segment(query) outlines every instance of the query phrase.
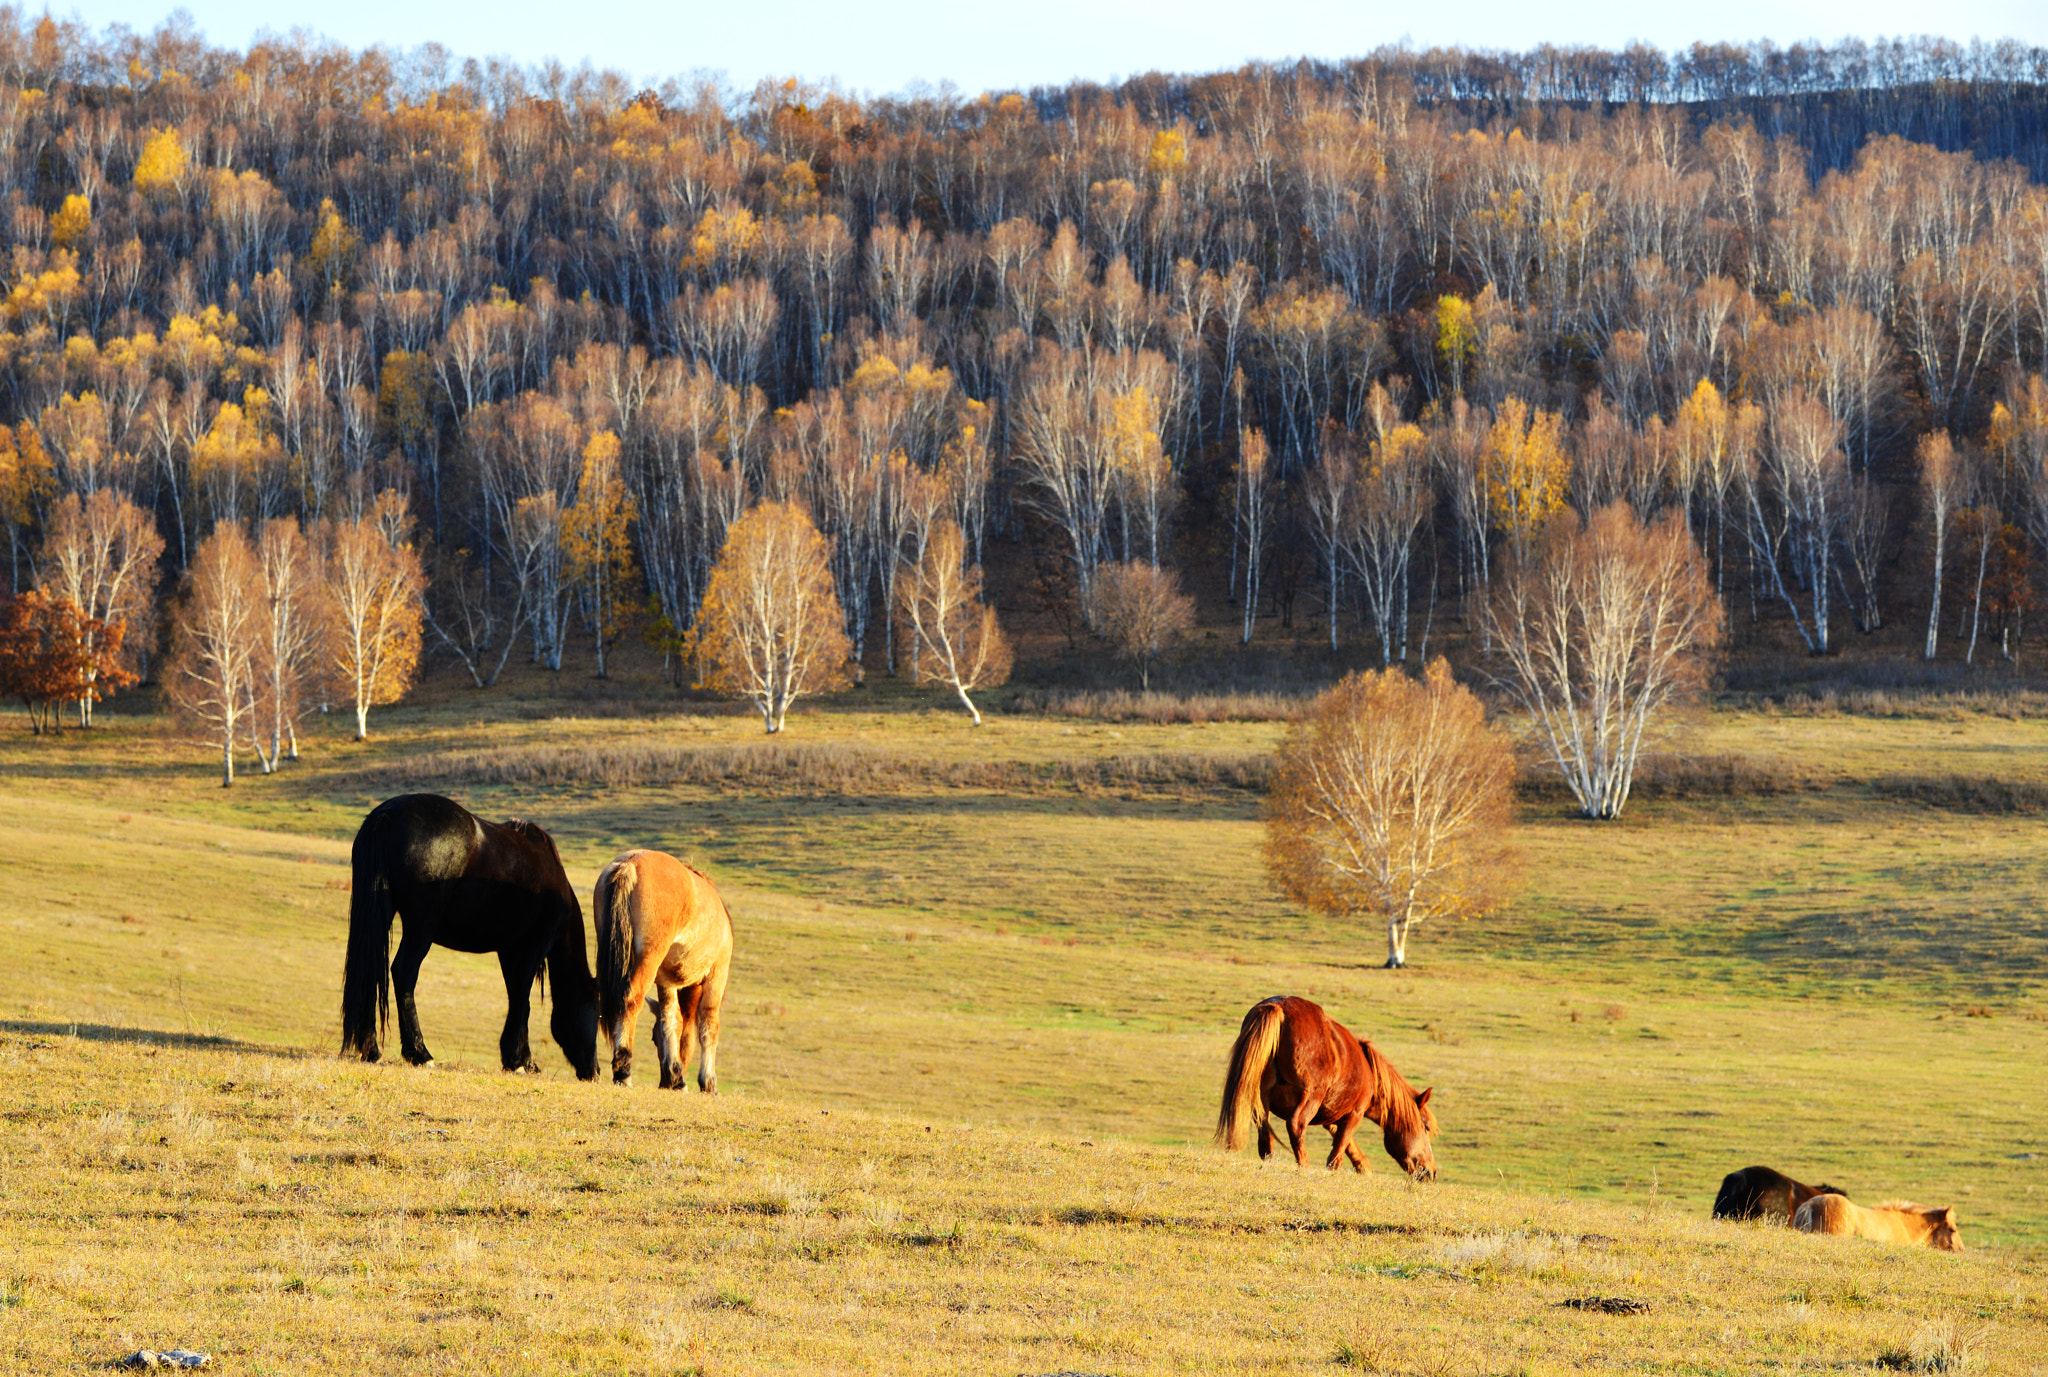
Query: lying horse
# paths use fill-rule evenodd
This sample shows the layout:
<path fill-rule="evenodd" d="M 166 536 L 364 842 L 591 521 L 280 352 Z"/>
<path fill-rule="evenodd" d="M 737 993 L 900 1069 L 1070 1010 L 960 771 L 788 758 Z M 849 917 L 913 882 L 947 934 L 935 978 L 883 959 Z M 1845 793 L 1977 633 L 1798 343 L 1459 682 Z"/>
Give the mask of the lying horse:
<path fill-rule="evenodd" d="M 1215 1136 L 1220 1145 L 1232 1151 L 1243 1146 L 1248 1126 L 1256 1118 L 1260 1158 L 1270 1158 L 1273 1139 L 1270 1115 L 1283 1115 L 1297 1165 L 1305 1165 L 1303 1141 L 1309 1125 L 1328 1126 L 1334 1141 L 1326 1166 L 1332 1170 L 1347 1156 L 1357 1171 L 1367 1171 L 1366 1159 L 1352 1140 L 1361 1118 L 1380 1124 L 1388 1155 L 1413 1178 L 1427 1181 L 1437 1174 L 1430 1139 L 1438 1126 L 1428 1104 L 1431 1088 L 1418 1093 L 1371 1043 L 1356 1038 L 1312 1001 L 1279 995 L 1258 1003 L 1247 1014 L 1231 1052 Z"/>
<path fill-rule="evenodd" d="M 546 964 L 555 984 L 551 1031 L 581 1080 L 595 1079 L 596 996 L 586 954 L 582 910 L 551 838 L 541 827 L 526 821 L 484 822 L 444 796 L 417 793 L 387 800 L 367 815 L 354 840 L 352 895 L 342 1005 L 343 1051 L 379 1060 L 379 1033 L 388 1027 L 391 981 L 396 980 L 402 1055 L 416 1066 L 433 1062 L 421 1033 L 414 998 L 419 969 L 431 945 L 498 954 L 508 999 L 508 1013 L 499 1044 L 505 1070 L 537 1071 L 528 1042 L 529 993 Z M 404 919 L 397 957 L 386 967 L 393 916 Z"/>
<path fill-rule="evenodd" d="M 704 1093 L 715 1093 L 719 1014 L 733 950 L 730 914 L 708 877 L 670 856 L 654 850 L 632 850 L 607 864 L 596 884 L 593 907 L 598 953 L 599 1026 L 612 1045 L 614 1083 L 630 1081 L 632 1036 L 641 1002 L 654 990 L 656 1050 L 661 1064 L 661 1088 L 684 1088 L 688 1063 L 702 1044 L 698 1081 Z"/>
<path fill-rule="evenodd" d="M 1818 1194 L 1847 1195 L 1840 1188 L 1826 1184 L 1809 1187 L 1765 1166 L 1751 1166 L 1724 1176 L 1713 1209 L 1713 1217 L 1740 1220 L 1782 1216 L 1788 1225 L 1798 1207 Z"/>
<path fill-rule="evenodd" d="M 1952 1207 L 1931 1208 L 1895 1201 L 1870 1208 L 1859 1207 L 1838 1193 L 1820 1194 L 1800 1206 L 1793 1216 L 1793 1227 L 1806 1232 L 1861 1237 L 1877 1241 L 1910 1246 L 1919 1245 L 1947 1251 L 1965 1251 Z"/>

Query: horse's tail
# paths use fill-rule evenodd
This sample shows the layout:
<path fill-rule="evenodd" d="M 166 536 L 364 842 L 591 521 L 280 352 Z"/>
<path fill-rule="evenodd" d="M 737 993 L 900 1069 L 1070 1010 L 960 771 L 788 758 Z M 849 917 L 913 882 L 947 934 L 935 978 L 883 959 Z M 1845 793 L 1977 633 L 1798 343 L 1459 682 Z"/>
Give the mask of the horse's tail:
<path fill-rule="evenodd" d="M 353 845 L 349 935 L 346 949 L 342 1011 L 342 1053 L 375 1054 L 380 1033 L 389 1021 L 389 936 L 395 910 L 384 860 L 381 820 L 374 813 L 358 832 Z"/>
<path fill-rule="evenodd" d="M 1263 1002 L 1248 1012 L 1231 1053 L 1214 1139 L 1225 1148 L 1233 1151 L 1243 1146 L 1255 1112 L 1262 1107 L 1261 1080 L 1275 1053 L 1285 1016 L 1279 1002 Z"/>
<path fill-rule="evenodd" d="M 624 1021 L 631 979 L 634 941 L 631 898 L 639 882 L 638 866 L 624 859 L 612 862 L 601 872 L 594 897 L 594 916 L 597 928 L 597 976 L 600 1029 L 608 1039 L 615 1038 Z"/>

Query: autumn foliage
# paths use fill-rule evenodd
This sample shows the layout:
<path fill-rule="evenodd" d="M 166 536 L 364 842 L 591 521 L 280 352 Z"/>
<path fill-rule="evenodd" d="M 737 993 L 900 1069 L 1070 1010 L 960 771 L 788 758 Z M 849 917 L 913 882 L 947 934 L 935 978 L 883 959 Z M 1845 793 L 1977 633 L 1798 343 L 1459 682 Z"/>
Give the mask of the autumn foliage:
<path fill-rule="evenodd" d="M 57 728 L 62 705 L 88 703 L 135 678 L 119 663 L 124 627 L 118 622 L 111 626 L 85 615 L 71 599 L 32 590 L 0 603 L 0 697 L 20 700 L 36 734 Z"/>
<path fill-rule="evenodd" d="M 789 707 L 800 698 L 849 686 L 849 644 L 834 587 L 826 542 L 803 511 L 792 504 L 769 502 L 755 507 L 734 524 L 709 580 L 693 639 L 700 685 L 709 691 L 749 700 L 761 714 L 766 732 L 781 732 Z"/>
<path fill-rule="evenodd" d="M 1407 933 L 1415 922 L 1486 912 L 1505 898 L 1515 874 L 1507 840 L 1512 816 L 1513 749 L 1505 734 L 1488 723 L 1480 700 L 1455 681 L 1447 663 L 1438 658 L 1417 681 L 1399 669 L 1352 674 L 1317 699 L 1282 744 L 1266 807 L 1265 856 L 1274 881 L 1291 900 L 1331 917 L 1385 924 L 1390 968 L 1404 965 Z"/>

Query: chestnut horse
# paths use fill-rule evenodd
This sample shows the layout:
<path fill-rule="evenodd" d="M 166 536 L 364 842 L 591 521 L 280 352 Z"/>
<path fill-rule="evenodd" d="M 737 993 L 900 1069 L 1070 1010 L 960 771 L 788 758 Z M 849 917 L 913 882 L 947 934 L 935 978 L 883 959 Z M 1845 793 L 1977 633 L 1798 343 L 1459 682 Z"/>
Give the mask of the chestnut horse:
<path fill-rule="evenodd" d="M 1840 1194 L 1820 1194 L 1800 1206 L 1793 1216 L 1793 1227 L 1806 1232 L 1861 1237 L 1877 1241 L 1912 1246 L 1927 1246 L 1944 1251 L 1965 1251 L 1951 1207 L 1925 1207 L 1903 1202 L 1891 1202 L 1871 1208 L 1859 1207 Z"/>
<path fill-rule="evenodd" d="M 671 856 L 654 850 L 631 850 L 612 860 L 598 877 L 593 901 L 598 953 L 599 1025 L 612 1044 L 614 1083 L 630 1081 L 632 1036 L 641 1002 L 655 990 L 656 1016 L 654 1036 L 661 1067 L 661 1088 L 684 1088 L 687 1066 L 701 1042 L 698 1082 L 704 1093 L 715 1093 L 719 1011 L 728 977 L 733 942 L 730 914 L 710 879 Z"/>
<path fill-rule="evenodd" d="M 1846 1192 L 1832 1185 L 1807 1186 L 1765 1166 L 1752 1166 L 1724 1176 L 1713 1209 L 1714 1218 L 1748 1220 L 1771 1216 L 1782 1218 L 1788 1226 L 1797 1208 L 1816 1195 L 1831 1194 L 1846 1196 Z"/>
<path fill-rule="evenodd" d="M 1356 1038 L 1310 1000 L 1276 995 L 1249 1010 L 1231 1052 L 1215 1139 L 1229 1151 L 1243 1146 L 1248 1126 L 1256 1119 L 1260 1158 L 1272 1155 L 1271 1114 L 1283 1115 L 1297 1165 L 1305 1165 L 1303 1142 L 1309 1125 L 1328 1126 L 1334 1141 L 1326 1166 L 1333 1171 L 1346 1156 L 1360 1173 L 1369 1168 L 1352 1138 L 1362 1118 L 1382 1126 L 1385 1151 L 1404 1171 L 1417 1180 L 1430 1180 L 1437 1174 L 1430 1139 L 1438 1126 L 1428 1104 L 1431 1088 L 1418 1093 L 1371 1043 Z"/>
<path fill-rule="evenodd" d="M 485 822 L 442 795 L 412 794 L 389 799 L 368 813 L 352 844 L 352 885 L 342 1007 L 342 1048 L 374 1063 L 381 1055 L 379 1035 L 388 1021 L 391 983 L 396 982 L 402 1054 L 415 1066 L 434 1060 L 423 1039 L 413 998 L 421 964 L 434 943 L 465 952 L 497 952 L 507 993 L 508 1011 L 500 1040 L 502 1064 L 509 1071 L 537 1071 L 528 1043 L 529 993 L 545 965 L 555 984 L 551 1031 L 581 1080 L 596 1077 L 596 1010 L 580 905 L 548 832 L 527 821 Z M 386 965 L 394 916 L 404 924 L 396 958 Z"/>

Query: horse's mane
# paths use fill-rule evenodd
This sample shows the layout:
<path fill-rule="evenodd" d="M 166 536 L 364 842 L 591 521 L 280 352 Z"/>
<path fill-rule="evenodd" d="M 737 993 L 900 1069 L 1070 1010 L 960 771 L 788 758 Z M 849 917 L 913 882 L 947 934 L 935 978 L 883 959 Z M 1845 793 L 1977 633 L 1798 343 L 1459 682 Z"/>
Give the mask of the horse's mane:
<path fill-rule="evenodd" d="M 1415 1089 L 1391 1063 L 1369 1040 L 1361 1040 L 1369 1071 L 1375 1081 L 1375 1089 L 1365 1112 L 1385 1129 L 1397 1132 L 1420 1130 L 1433 1136 L 1438 1130 L 1432 1109 L 1426 1104 L 1418 1105 Z"/>

